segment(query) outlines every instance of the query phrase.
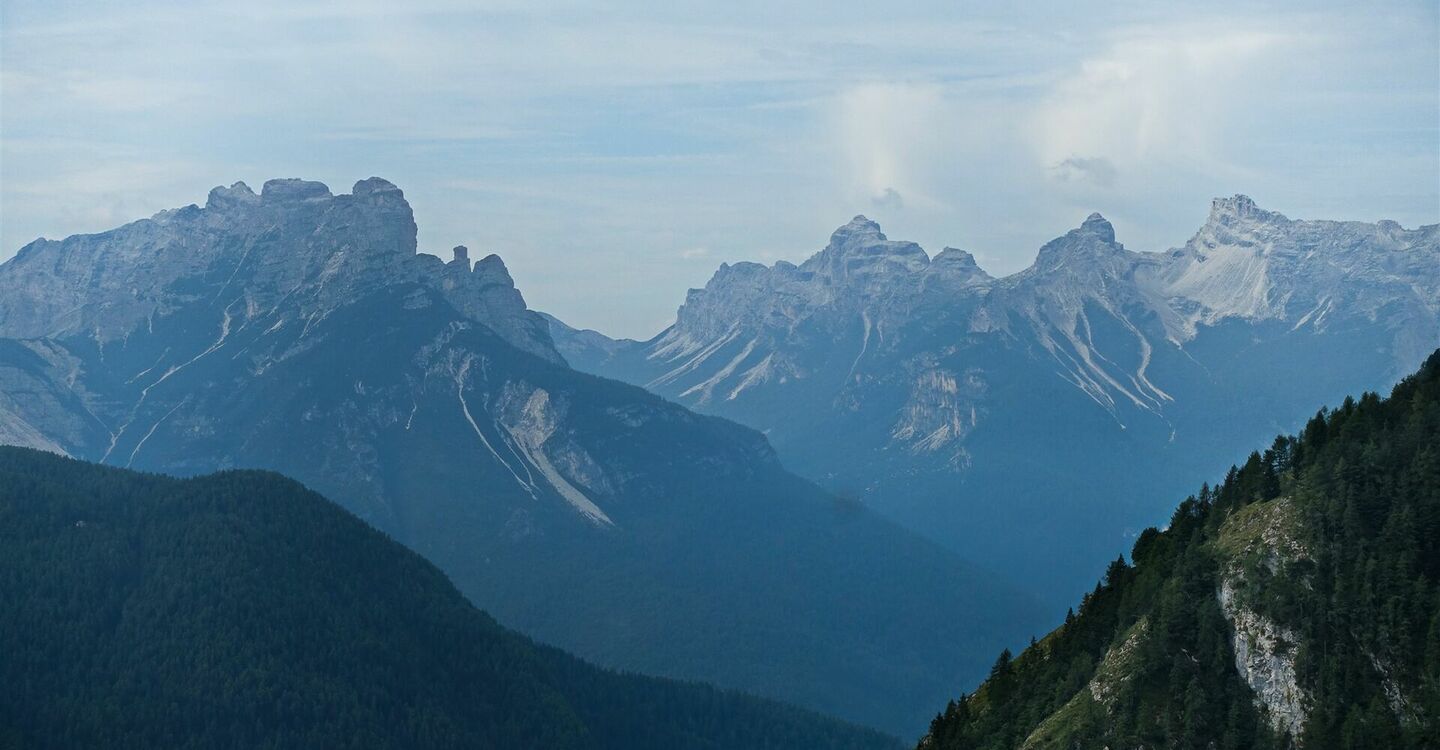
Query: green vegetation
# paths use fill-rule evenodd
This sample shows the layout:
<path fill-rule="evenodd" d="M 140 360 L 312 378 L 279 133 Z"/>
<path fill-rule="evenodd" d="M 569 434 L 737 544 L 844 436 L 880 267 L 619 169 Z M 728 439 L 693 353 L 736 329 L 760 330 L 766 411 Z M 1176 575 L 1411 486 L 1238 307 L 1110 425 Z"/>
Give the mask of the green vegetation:
<path fill-rule="evenodd" d="M 1440 748 L 1440 356 L 1439 352 L 1384 400 L 1372 393 L 1315 416 L 1298 436 L 1281 438 L 1231 471 L 1218 487 L 1206 487 L 1179 505 L 1166 530 L 1147 529 L 1133 546 L 1132 565 L 1118 559 L 1065 624 L 1014 658 L 1004 652 L 984 684 L 937 715 L 921 747 L 936 750 L 1010 750 L 1014 748 L 1354 748 Z M 1252 655 L 1259 650 L 1267 658 L 1237 668 L 1237 643 Z"/>
<path fill-rule="evenodd" d="M 18 448 L 0 449 L 0 747 L 339 748 L 427 747 L 670 748 L 893 747 L 893 739 L 787 706 L 702 686 L 608 672 L 512 633 L 472 607 L 434 566 L 293 481 L 265 472 L 226 472 L 188 481 L 112 469 Z"/>

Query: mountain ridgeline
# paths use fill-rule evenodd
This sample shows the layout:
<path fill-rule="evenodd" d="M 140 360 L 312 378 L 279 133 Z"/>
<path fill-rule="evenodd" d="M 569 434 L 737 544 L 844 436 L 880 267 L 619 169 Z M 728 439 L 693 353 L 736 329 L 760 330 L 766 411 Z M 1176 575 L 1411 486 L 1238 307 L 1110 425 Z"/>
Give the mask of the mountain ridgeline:
<path fill-rule="evenodd" d="M 233 471 L 184 480 L 88 464 L 29 449 L 0 448 L 0 702 L 0 746 L 147 748 L 679 748 L 892 748 L 897 741 L 802 710 L 708 687 L 604 671 L 503 628 L 468 603 L 436 567 L 294 481 L 267 472 Z"/>
<path fill-rule="evenodd" d="M 1335 402 L 1350 393 L 1389 388 L 1440 343 L 1440 225 L 1405 230 L 1399 224 L 1293 220 L 1238 196 L 1214 201 L 1204 225 L 1185 245 L 1166 252 L 1133 252 L 1118 241 L 1114 227 L 1098 214 L 1040 248 L 1032 267 L 1008 277 L 991 277 L 965 251 L 949 247 L 931 257 L 916 243 L 890 240 L 874 222 L 860 216 L 835 231 L 827 245 L 802 264 L 724 264 L 704 288 L 689 291 L 673 325 L 649 342 L 616 341 L 550 321 L 557 347 L 576 368 L 635 383 L 704 413 L 727 417 L 766 433 L 787 467 L 969 557 L 986 561 L 1036 588 L 1059 612 L 1118 550 L 1169 510 L 1158 501 L 1185 493 L 1249 446 L 1302 424 L 1316 404 Z"/>
<path fill-rule="evenodd" d="M 1206 486 L 1178 506 L 1166 530 L 1145 530 L 1133 546 L 1132 565 L 1118 559 L 1062 626 L 1015 657 L 1005 651 L 980 689 L 949 704 L 919 746 L 928 750 L 1011 750 L 1015 748 L 1440 748 L 1440 351 L 1384 399 L 1370 393 L 1314 417 L 1296 437 L 1279 437 L 1267 451 L 1254 453 L 1215 487 Z"/>
<path fill-rule="evenodd" d="M 528 308 L 498 256 L 471 262 L 462 247 L 449 262 L 418 252 L 412 211 L 398 187 L 375 177 L 338 196 L 314 181 L 272 180 L 257 194 L 241 183 L 213 190 L 205 205 L 170 210 L 104 233 L 33 242 L 0 267 L 0 440 L 107 464 L 188 476 L 235 468 L 266 469 L 296 478 L 437 564 L 465 595 L 508 627 L 607 667 L 708 682 L 792 702 L 902 735 L 918 735 L 932 707 L 961 684 L 983 679 L 990 655 L 1042 622 L 1032 599 L 947 550 L 785 471 L 764 436 L 731 422 L 694 413 L 641 389 L 575 371 L 554 348 L 545 320 Z"/>

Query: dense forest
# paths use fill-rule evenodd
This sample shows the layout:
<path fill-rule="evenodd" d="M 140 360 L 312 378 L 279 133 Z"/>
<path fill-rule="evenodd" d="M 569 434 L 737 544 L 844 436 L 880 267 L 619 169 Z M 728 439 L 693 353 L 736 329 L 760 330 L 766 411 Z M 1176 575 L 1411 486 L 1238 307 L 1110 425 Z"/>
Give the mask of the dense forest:
<path fill-rule="evenodd" d="M 1063 625 L 1019 654 L 1001 653 L 984 685 L 944 708 L 920 746 L 929 750 L 1008 750 L 1022 748 L 1425 748 L 1440 748 L 1440 356 L 1439 351 L 1385 400 L 1371 393 L 1313 417 L 1298 436 L 1285 436 L 1180 504 L 1165 530 L 1150 529 L 1138 536 L 1130 563 L 1118 558 Z"/>
<path fill-rule="evenodd" d="M 271 473 L 234 471 L 185 480 L 108 468 L 15 447 L 0 452 L 0 747 L 497 748 L 890 748 L 894 739 L 790 707 L 709 687 L 608 672 L 515 634 L 471 606 L 433 565 L 297 483 Z"/>

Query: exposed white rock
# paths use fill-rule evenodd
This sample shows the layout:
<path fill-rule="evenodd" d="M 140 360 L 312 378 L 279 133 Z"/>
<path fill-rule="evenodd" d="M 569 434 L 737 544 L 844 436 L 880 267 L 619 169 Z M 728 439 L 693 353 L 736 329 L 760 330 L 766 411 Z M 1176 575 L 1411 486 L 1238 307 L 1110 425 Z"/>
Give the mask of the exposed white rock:
<path fill-rule="evenodd" d="M 958 374 L 939 368 L 923 370 L 914 379 L 910 394 L 891 433 L 893 439 L 908 446 L 911 451 L 919 453 L 934 453 L 946 451 L 950 461 L 959 464 L 968 463 L 970 456 L 963 446 L 963 439 L 979 423 L 979 410 L 986 391 L 986 385 L 980 373 L 975 371 Z"/>
<path fill-rule="evenodd" d="M 1440 305 L 1436 268 L 1440 270 L 1440 226 L 1432 225 L 1409 231 L 1392 222 L 1297 221 L 1257 207 L 1246 195 L 1214 200 L 1208 221 L 1184 247 L 1165 253 L 1146 277 L 1181 315 L 1174 336 L 1192 338 L 1197 326 L 1215 324 L 1227 318 L 1288 321 L 1293 327 L 1310 326 L 1323 330 L 1335 322 L 1334 312 L 1375 320 L 1383 309 L 1411 307 L 1432 325 Z"/>
<path fill-rule="evenodd" d="M 563 416 L 563 408 L 558 408 L 553 404 L 549 393 L 543 389 L 534 388 L 517 409 L 509 409 L 512 413 L 505 427 L 522 452 L 538 470 L 554 491 L 585 517 L 598 524 L 609 526 L 614 523 L 601 508 L 557 469 L 550 459 L 550 441 L 556 434 Z M 569 466 L 590 468 L 598 478 L 599 466 L 576 446 L 567 446 L 562 451 Z M 511 398 L 512 405 L 518 399 Z"/>
<path fill-rule="evenodd" d="M 1300 736 L 1308 716 L 1310 696 L 1298 683 L 1296 664 L 1300 636 L 1295 630 L 1257 611 L 1249 602 L 1247 585 L 1255 575 L 1281 576 L 1289 574 L 1288 568 L 1297 561 L 1311 559 L 1310 553 L 1297 529 L 1298 522 L 1292 498 L 1284 497 L 1251 505 L 1226 520 L 1218 544 L 1224 555 L 1221 583 L 1217 596 L 1222 611 L 1231 628 L 1231 641 L 1238 673 L 1254 692 L 1257 706 L 1262 707 L 1272 728 L 1296 738 Z"/>
<path fill-rule="evenodd" d="M 1242 678 L 1255 694 L 1257 704 L 1264 708 L 1266 719 L 1274 730 L 1299 738 L 1308 717 L 1309 695 L 1298 684 L 1296 665 L 1296 651 L 1299 641 L 1298 633 L 1242 605 L 1237 601 L 1235 580 L 1228 576 L 1223 578 L 1218 596 L 1221 607 L 1232 628 L 1232 639 L 1236 668 Z"/>

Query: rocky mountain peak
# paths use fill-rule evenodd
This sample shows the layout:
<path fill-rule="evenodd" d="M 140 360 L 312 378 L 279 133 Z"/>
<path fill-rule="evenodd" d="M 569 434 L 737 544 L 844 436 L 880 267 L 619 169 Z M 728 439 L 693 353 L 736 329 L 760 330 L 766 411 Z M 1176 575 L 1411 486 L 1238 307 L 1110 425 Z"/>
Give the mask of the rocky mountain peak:
<path fill-rule="evenodd" d="M 936 276 L 968 285 L 974 283 L 987 282 L 994 279 L 979 266 L 974 256 L 969 252 L 953 247 L 946 247 L 931 260 L 926 273 L 932 277 Z"/>
<path fill-rule="evenodd" d="M 931 260 L 932 265 L 943 265 L 959 269 L 972 269 L 979 270 L 978 264 L 973 254 L 961 249 L 947 246 Z"/>
<path fill-rule="evenodd" d="M 468 249 L 464 246 L 455 246 L 453 260 L 447 264 L 431 261 L 431 284 L 437 287 L 449 303 L 466 316 L 484 324 L 514 346 L 544 359 L 557 362 L 563 359 L 555 349 L 549 331 L 549 326 L 539 314 L 530 310 L 502 259 L 497 254 L 489 254 L 470 267 Z"/>
<path fill-rule="evenodd" d="M 519 348 L 551 361 L 560 361 L 541 319 L 527 308 L 501 258 L 491 254 L 471 268 L 463 245 L 450 265 L 416 254 L 417 225 L 402 191 L 387 180 L 373 177 L 356 182 L 351 194 L 333 195 L 324 183 L 295 179 L 267 180 L 258 196 L 243 181 L 211 189 L 204 209 L 193 206 L 162 212 L 154 218 L 95 235 L 79 235 L 55 242 L 39 241 L 0 267 L 0 335 L 25 337 L 87 335 L 99 342 L 125 339 L 133 332 L 196 305 L 194 315 L 218 314 L 237 328 L 263 316 L 292 320 L 318 318 L 358 297 L 400 283 L 418 283 L 440 292 L 452 305 Z M 191 290 L 191 297 L 173 292 L 179 286 Z"/>
<path fill-rule="evenodd" d="M 801 269 L 818 273 L 842 284 L 854 280 L 863 280 L 878 276 L 902 275 L 922 271 L 929 263 L 929 258 L 920 246 L 912 242 L 890 241 L 882 232 L 879 225 L 862 215 L 856 217 L 833 233 L 827 247 L 802 265 Z"/>
<path fill-rule="evenodd" d="M 1114 229 L 1110 222 L 1103 217 L 1099 212 L 1093 212 L 1084 221 L 1081 226 L 1081 230 L 1089 232 L 1096 235 L 1101 238 L 1107 243 L 1114 243 L 1115 239 L 1115 234 Z"/>
<path fill-rule="evenodd" d="M 356 182 L 352 188 L 352 196 L 386 195 L 403 198 L 403 192 L 394 184 L 382 178 L 376 177 L 372 177 Z"/>
<path fill-rule="evenodd" d="M 1212 200 L 1211 210 L 1207 222 L 1207 226 L 1230 226 L 1243 223 L 1265 223 L 1270 224 L 1287 222 L 1287 218 L 1281 214 L 1259 208 L 1251 198 L 1241 193 L 1228 198 L 1216 198 Z"/>
<path fill-rule="evenodd" d="M 267 180 L 263 185 L 260 199 L 266 203 L 288 203 L 321 200 L 334 197 L 328 187 L 324 183 L 293 178 Z"/>
<path fill-rule="evenodd" d="M 514 288 L 515 284 L 503 260 L 496 254 L 492 253 L 476 262 L 472 271 L 472 277 L 483 286 L 497 286 Z"/>
<path fill-rule="evenodd" d="M 209 210 L 223 210 L 237 206 L 258 204 L 260 199 L 247 184 L 242 181 L 237 181 L 228 188 L 222 186 L 218 186 L 212 189 L 208 196 L 205 208 Z"/>
<path fill-rule="evenodd" d="M 843 246 L 851 244 L 857 241 L 866 242 L 883 242 L 887 240 L 878 224 L 863 215 L 857 215 L 850 221 L 833 232 L 830 239 L 831 246 Z"/>
<path fill-rule="evenodd" d="M 1074 272 L 1081 269 L 1102 270 L 1108 260 L 1126 255 L 1123 245 L 1117 242 L 1113 226 L 1100 213 L 1092 213 L 1076 228 L 1042 246 L 1037 255 L 1036 262 L 1032 268 L 1045 271 L 1051 271 L 1064 268 Z"/>

